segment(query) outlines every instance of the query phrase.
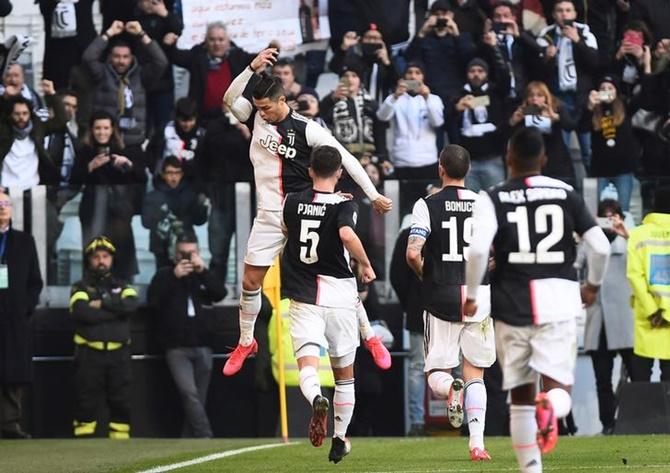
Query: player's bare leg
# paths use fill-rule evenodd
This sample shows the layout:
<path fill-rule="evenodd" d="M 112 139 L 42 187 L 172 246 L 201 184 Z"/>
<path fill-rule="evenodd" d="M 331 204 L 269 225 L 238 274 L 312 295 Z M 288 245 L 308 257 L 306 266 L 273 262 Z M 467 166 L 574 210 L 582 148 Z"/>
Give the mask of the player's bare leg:
<path fill-rule="evenodd" d="M 331 357 L 331 363 L 336 385 L 333 401 L 334 407 L 334 434 L 331 447 L 329 454 L 329 461 L 337 463 L 350 452 L 351 448 L 350 442 L 346 437 L 346 433 L 353 414 L 355 403 L 354 372 L 353 361 L 355 356 L 355 352 L 349 355 L 337 358 Z M 346 366 L 340 367 L 341 364 L 346 364 Z"/>
<path fill-rule="evenodd" d="M 484 369 L 473 365 L 464 357 L 463 359 L 464 395 L 465 399 L 464 406 L 467 414 L 469 433 L 469 444 L 470 456 L 473 461 L 481 461 L 492 460 L 484 445 L 484 437 L 487 397 L 486 391 L 483 379 Z"/>
<path fill-rule="evenodd" d="M 357 307 L 357 316 L 360 335 L 363 339 L 365 346 L 371 354 L 375 363 L 380 369 L 385 370 L 389 369 L 391 367 L 392 361 L 389 351 L 384 345 L 379 337 L 376 336 L 370 324 L 368 316 L 365 308 L 363 302 L 359 300 Z"/>
<path fill-rule="evenodd" d="M 309 403 L 312 408 L 312 415 L 309 423 L 308 432 L 308 436 L 313 446 L 320 447 L 327 436 L 329 401 L 322 395 L 318 371 L 319 367 L 319 355 L 320 347 L 317 345 L 309 345 L 301 348 L 297 354 L 297 361 L 299 369 L 299 381 L 301 392 Z M 309 353 L 306 357 L 301 355 Z"/>
<path fill-rule="evenodd" d="M 255 322 L 261 307 L 261 286 L 269 267 L 265 266 L 253 266 L 245 263 L 242 285 L 242 293 L 240 298 L 239 315 L 240 336 L 238 345 L 232 353 L 223 368 L 223 374 L 227 376 L 231 376 L 237 373 L 241 369 L 243 364 L 247 357 L 257 352 L 257 344 L 253 335 Z"/>

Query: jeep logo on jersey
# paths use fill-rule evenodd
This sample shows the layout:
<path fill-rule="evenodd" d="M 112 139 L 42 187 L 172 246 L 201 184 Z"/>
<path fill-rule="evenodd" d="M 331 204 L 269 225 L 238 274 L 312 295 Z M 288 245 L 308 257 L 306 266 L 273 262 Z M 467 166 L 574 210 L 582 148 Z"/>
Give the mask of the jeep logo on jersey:
<path fill-rule="evenodd" d="M 262 146 L 270 151 L 270 152 L 275 153 L 288 159 L 294 159 L 297 153 L 296 149 L 281 143 L 269 135 L 266 135 L 263 139 L 259 141 Z M 293 134 L 293 142 L 295 138 Z"/>

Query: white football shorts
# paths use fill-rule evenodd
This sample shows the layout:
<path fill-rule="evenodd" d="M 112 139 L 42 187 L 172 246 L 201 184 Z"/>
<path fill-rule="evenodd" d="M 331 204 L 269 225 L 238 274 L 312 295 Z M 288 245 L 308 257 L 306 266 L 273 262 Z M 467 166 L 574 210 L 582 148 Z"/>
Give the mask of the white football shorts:
<path fill-rule="evenodd" d="M 295 353 L 307 344 L 314 344 L 326 349 L 331 357 L 342 357 L 355 352 L 360 343 L 356 307 L 346 308 L 336 308 L 319 306 L 291 300 L 289 312 L 290 322 L 290 332 Z"/>
<path fill-rule="evenodd" d="M 258 209 L 257 214 L 254 220 L 247 245 L 247 249 L 245 257 L 245 263 L 253 266 L 268 267 L 274 263 L 276 257 L 282 252 L 286 239 L 282 231 L 281 220 L 282 212 Z"/>
<path fill-rule="evenodd" d="M 424 310 L 424 339 L 425 361 L 424 371 L 451 369 L 460 365 L 460 352 L 474 367 L 488 368 L 495 362 L 496 356 L 493 322 L 489 316 L 478 322 L 451 322 L 442 320 Z"/>
<path fill-rule="evenodd" d="M 498 320 L 495 325 L 496 346 L 503 376 L 503 390 L 509 390 L 527 384 L 537 383 L 537 374 L 544 375 L 564 385 L 569 386 L 573 385 L 577 350 L 576 319 L 571 319 L 537 325 L 519 326 L 513 326 Z"/>

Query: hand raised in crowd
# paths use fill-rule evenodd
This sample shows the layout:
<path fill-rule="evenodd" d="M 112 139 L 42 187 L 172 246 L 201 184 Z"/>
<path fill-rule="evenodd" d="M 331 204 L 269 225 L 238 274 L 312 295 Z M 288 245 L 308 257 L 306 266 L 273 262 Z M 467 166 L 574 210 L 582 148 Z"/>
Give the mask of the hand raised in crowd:
<path fill-rule="evenodd" d="M 340 100 L 344 99 L 349 96 L 350 92 L 349 87 L 345 82 L 340 81 L 335 89 L 332 94 L 333 98 L 336 100 Z"/>
<path fill-rule="evenodd" d="M 124 30 L 124 25 L 123 21 L 115 20 L 106 31 L 105 34 L 108 38 L 111 38 L 119 34 L 121 34 Z"/>
<path fill-rule="evenodd" d="M 542 115 L 549 118 L 552 122 L 555 122 L 560 120 L 560 115 L 555 111 L 547 104 L 546 104 L 541 107 L 542 109 Z"/>
<path fill-rule="evenodd" d="M 617 214 L 613 214 L 610 218 L 612 222 L 612 229 L 619 235 L 625 239 L 628 239 L 629 235 L 623 219 Z"/>
<path fill-rule="evenodd" d="M 132 168 L 133 164 L 131 160 L 124 156 L 120 155 L 112 154 L 113 160 L 113 166 L 117 168 L 124 169 Z"/>
<path fill-rule="evenodd" d="M 514 126 L 523 120 L 525 115 L 524 112 L 523 106 L 519 106 L 513 113 L 510 118 L 509 121 L 510 126 Z"/>
<path fill-rule="evenodd" d="M 178 40 L 179 36 L 173 32 L 169 32 L 163 37 L 162 41 L 164 45 L 168 46 L 172 46 L 176 44 Z"/>
<path fill-rule="evenodd" d="M 191 262 L 193 266 L 194 271 L 197 273 L 201 273 L 203 272 L 205 268 L 205 264 L 203 260 L 199 254 L 197 253 L 192 253 L 191 256 Z"/>
<path fill-rule="evenodd" d="M 100 299 L 97 299 L 89 301 L 89 306 L 96 309 L 101 309 L 102 305 L 102 300 Z"/>
<path fill-rule="evenodd" d="M 616 0 L 616 4 L 620 11 L 624 12 L 625 13 L 629 11 L 631 6 L 629 1 L 627 0 Z"/>
<path fill-rule="evenodd" d="M 504 22 L 507 26 L 506 33 L 510 34 L 515 37 L 519 37 L 520 35 L 520 30 L 518 24 L 514 19 L 510 19 L 510 20 Z"/>
<path fill-rule="evenodd" d="M 563 25 L 562 28 L 562 34 L 566 37 L 570 39 L 573 43 L 579 43 L 580 39 L 579 32 L 576 26 L 572 25 Z"/>
<path fill-rule="evenodd" d="M 437 21 L 437 17 L 434 15 L 430 15 L 425 21 L 417 35 L 421 38 L 422 38 L 434 29 L 436 25 Z"/>
<path fill-rule="evenodd" d="M 100 167 L 105 165 L 110 162 L 111 158 L 109 154 L 99 154 L 92 159 L 88 164 L 88 172 L 90 173 Z"/>
<path fill-rule="evenodd" d="M 408 89 L 406 83 L 403 79 L 399 79 L 401 80 L 398 80 L 396 88 L 393 94 L 394 98 L 397 99 L 401 96 L 406 93 Z"/>
<path fill-rule="evenodd" d="M 471 109 L 472 107 L 471 102 L 474 97 L 473 95 L 469 94 L 464 96 L 457 102 L 455 107 L 457 111 L 462 112 L 466 109 Z"/>
<path fill-rule="evenodd" d="M 11 97 L 19 95 L 22 89 L 18 86 L 10 84 L 6 84 L 3 96 L 6 97 Z"/>
<path fill-rule="evenodd" d="M 390 60 L 387 48 L 383 43 L 381 48 L 377 49 L 375 53 L 378 60 L 383 64 L 388 66 L 391 63 Z"/>
<path fill-rule="evenodd" d="M 143 30 L 141 24 L 137 21 L 130 21 L 125 24 L 125 31 L 134 36 L 137 36 L 143 33 Z"/>
<path fill-rule="evenodd" d="M 255 73 L 269 66 L 273 66 L 276 61 L 277 61 L 278 51 L 276 48 L 266 48 L 259 53 L 251 62 L 250 67 Z"/>
<path fill-rule="evenodd" d="M 381 214 L 386 213 L 391 210 L 392 206 L 392 200 L 385 196 L 381 196 L 372 202 L 374 210 Z"/>
<path fill-rule="evenodd" d="M 418 95 L 420 95 L 424 97 L 424 99 L 428 99 L 429 96 L 431 92 L 430 88 L 426 85 L 425 84 L 421 84 L 421 85 L 417 90 Z"/>
<path fill-rule="evenodd" d="M 492 47 L 496 47 L 498 43 L 497 37 L 496 33 L 492 30 L 488 30 L 483 33 L 482 42 L 487 45 Z"/>
<path fill-rule="evenodd" d="M 194 264 L 189 260 L 185 259 L 181 259 L 175 266 L 173 272 L 175 276 L 179 279 L 186 276 L 190 275 L 194 270 Z"/>
<path fill-rule="evenodd" d="M 52 81 L 45 79 L 41 81 L 41 85 L 44 95 L 52 96 L 56 93 L 54 85 Z"/>
<path fill-rule="evenodd" d="M 458 26 L 451 16 L 446 18 L 447 22 L 447 33 L 456 37 L 460 36 L 460 32 Z"/>
<path fill-rule="evenodd" d="M 592 111 L 595 107 L 596 105 L 600 103 L 599 94 L 599 92 L 595 90 L 591 90 L 588 96 L 588 101 L 587 106 L 588 110 Z"/>
<path fill-rule="evenodd" d="M 165 5 L 163 0 L 153 0 L 151 3 L 151 13 L 163 18 L 167 17 L 169 13 L 167 8 Z"/>
<path fill-rule="evenodd" d="M 646 45 L 643 48 L 643 53 L 642 62 L 644 69 L 644 73 L 647 74 L 651 74 L 652 70 L 652 55 L 650 46 Z"/>
<path fill-rule="evenodd" d="M 345 33 L 342 39 L 342 42 L 340 46 L 341 50 L 346 51 L 351 47 L 359 43 L 360 38 L 355 31 L 349 31 Z"/>

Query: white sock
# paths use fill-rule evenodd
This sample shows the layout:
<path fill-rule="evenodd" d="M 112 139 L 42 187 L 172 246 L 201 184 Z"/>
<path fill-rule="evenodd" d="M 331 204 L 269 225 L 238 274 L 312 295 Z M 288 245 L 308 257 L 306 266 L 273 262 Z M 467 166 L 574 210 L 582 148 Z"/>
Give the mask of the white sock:
<path fill-rule="evenodd" d="M 252 343 L 254 336 L 254 328 L 255 322 L 261 307 L 261 288 L 254 291 L 248 291 L 243 289 L 240 299 L 239 316 L 240 335 L 239 340 L 239 345 L 247 346 Z"/>
<path fill-rule="evenodd" d="M 464 395 L 465 397 L 465 409 L 467 414 L 469 433 L 469 448 L 484 448 L 484 437 L 487 395 L 483 379 L 479 378 L 475 378 L 466 383 Z"/>
<path fill-rule="evenodd" d="M 566 417 L 569 413 L 571 409 L 571 397 L 569 393 L 565 390 L 560 388 L 555 388 L 548 391 L 547 395 L 552 405 L 555 414 L 557 418 L 562 418 Z"/>
<path fill-rule="evenodd" d="M 335 380 L 335 391 L 333 400 L 334 408 L 334 436 L 344 439 L 353 414 L 355 402 L 355 395 L 354 378 L 344 380 Z"/>
<path fill-rule="evenodd" d="M 314 399 L 319 395 L 321 395 L 321 389 L 319 376 L 316 368 L 312 366 L 304 366 L 299 372 L 299 384 L 302 393 L 312 407 Z"/>
<path fill-rule="evenodd" d="M 359 327 L 359 331 L 361 336 L 364 340 L 368 340 L 374 336 L 374 332 L 371 326 L 363 303 L 359 300 L 357 306 L 357 316 Z"/>
<path fill-rule="evenodd" d="M 434 394 L 440 398 L 447 399 L 451 385 L 454 379 L 451 374 L 443 371 L 436 371 L 431 373 L 428 377 L 428 383 Z"/>
<path fill-rule="evenodd" d="M 535 415 L 535 406 L 519 405 L 510 405 L 510 428 L 513 447 L 522 473 L 542 473 L 542 466 L 541 453 L 537 443 L 537 423 Z"/>

